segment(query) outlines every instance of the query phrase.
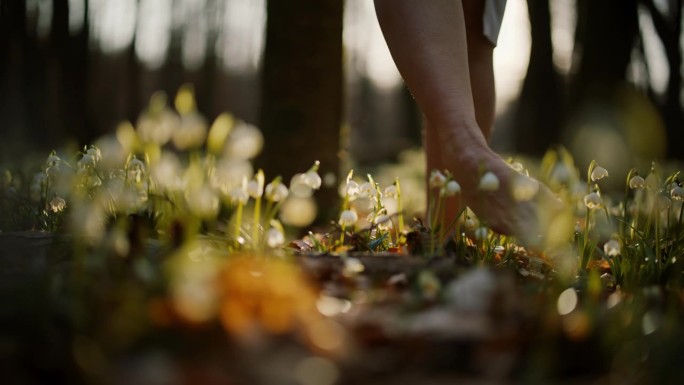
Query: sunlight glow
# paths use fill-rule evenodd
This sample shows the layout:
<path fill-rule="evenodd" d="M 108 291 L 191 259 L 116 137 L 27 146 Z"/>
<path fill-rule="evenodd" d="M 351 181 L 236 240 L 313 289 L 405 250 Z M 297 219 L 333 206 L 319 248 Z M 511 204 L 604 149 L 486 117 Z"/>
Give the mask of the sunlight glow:
<path fill-rule="evenodd" d="M 557 69 L 562 74 L 568 74 L 571 68 L 574 45 L 574 37 L 577 18 L 576 9 L 576 0 L 557 0 L 549 2 L 551 17 L 551 27 L 553 50 L 553 61 Z"/>
<path fill-rule="evenodd" d="M 506 7 L 505 14 L 499 36 L 497 47 L 494 51 L 494 68 L 496 92 L 496 110 L 497 114 L 507 109 L 509 104 L 518 96 L 527 71 L 530 49 L 530 28 L 526 0 L 508 0 Z"/>
<path fill-rule="evenodd" d="M 72 35 L 78 33 L 83 27 L 85 19 L 85 0 L 69 0 L 69 30 Z"/>
<path fill-rule="evenodd" d="M 138 22 L 135 40 L 135 49 L 137 57 L 150 69 L 155 69 L 160 67 L 164 63 L 170 42 L 171 32 L 171 3 L 164 0 L 141 0 L 139 9 L 140 15 Z"/>
<path fill-rule="evenodd" d="M 576 292 L 574 288 L 568 288 L 559 295 L 557 302 L 557 308 L 558 314 L 563 315 L 567 315 L 571 313 L 576 307 L 578 303 L 578 297 Z"/>
<path fill-rule="evenodd" d="M 643 8 L 639 8 L 639 26 L 642 30 L 643 44 L 648 66 L 648 76 L 650 79 L 650 84 L 655 92 L 661 94 L 665 92 L 667 85 L 670 70 L 666 59 L 664 47 L 655 30 L 651 17 Z"/>
<path fill-rule="evenodd" d="M 186 18 L 196 21 L 191 23 L 186 23 L 184 31 L 182 46 L 182 56 L 184 67 L 191 70 L 197 70 L 203 64 L 206 51 L 208 28 L 206 19 L 202 14 L 205 10 L 206 4 L 206 0 L 194 0 L 186 2 Z"/>
<path fill-rule="evenodd" d="M 352 80 L 357 76 L 368 77 L 375 86 L 382 89 L 388 89 L 398 86 L 401 82 L 401 77 L 395 65 L 385 41 L 376 18 L 373 2 L 365 0 L 346 0 L 344 23 L 344 46 L 347 53 L 347 72 Z"/>
<path fill-rule="evenodd" d="M 120 52 L 128 48 L 133 41 L 137 18 L 137 11 L 138 9 L 136 0 L 119 0 L 115 1 L 97 0 L 90 0 L 89 16 L 93 23 L 91 27 L 91 31 L 94 39 L 99 42 L 99 46 L 104 53 L 112 54 Z"/>
<path fill-rule="evenodd" d="M 225 3 L 225 10 L 223 23 L 217 44 L 218 52 L 225 68 L 236 72 L 253 71 L 258 67 L 264 46 L 266 15 L 265 0 L 230 0 Z"/>

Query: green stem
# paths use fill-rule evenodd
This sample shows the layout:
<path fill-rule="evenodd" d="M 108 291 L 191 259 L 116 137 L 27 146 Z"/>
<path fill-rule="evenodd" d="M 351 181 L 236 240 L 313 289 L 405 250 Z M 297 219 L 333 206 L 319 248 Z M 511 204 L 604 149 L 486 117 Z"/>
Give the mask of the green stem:
<path fill-rule="evenodd" d="M 341 225 L 341 232 L 339 241 L 339 245 L 342 246 L 344 244 L 345 236 L 346 227 L 345 225 Z"/>
<path fill-rule="evenodd" d="M 589 258 L 587 251 L 587 245 L 589 237 L 589 231 L 591 216 L 591 209 L 587 208 L 585 220 L 585 226 L 582 243 L 582 255 L 581 270 L 586 270 L 588 264 Z"/>
<path fill-rule="evenodd" d="M 397 201 L 398 219 L 397 240 L 397 244 L 401 243 L 402 241 L 401 237 L 403 236 L 404 226 L 403 209 L 401 191 L 399 180 L 397 177 L 395 180 L 395 184 L 397 191 Z"/>
<path fill-rule="evenodd" d="M 252 231 L 252 235 L 253 249 L 256 250 L 259 248 L 260 242 L 259 235 L 259 231 L 261 211 L 261 198 L 259 195 L 255 200 L 254 214 L 253 218 Z"/>
<path fill-rule="evenodd" d="M 235 219 L 234 232 L 234 240 L 236 248 L 240 245 L 239 239 L 240 235 L 241 225 L 243 210 L 243 204 L 240 202 L 237 207 Z"/>
<path fill-rule="evenodd" d="M 633 174 L 636 171 L 633 167 L 629 172 L 627 176 L 625 187 L 625 191 L 623 201 L 623 217 L 624 221 L 620 223 L 620 234 L 623 240 L 626 238 L 625 230 L 625 224 L 627 221 L 627 216 L 628 212 L 627 208 L 629 191 L 629 183 Z"/>

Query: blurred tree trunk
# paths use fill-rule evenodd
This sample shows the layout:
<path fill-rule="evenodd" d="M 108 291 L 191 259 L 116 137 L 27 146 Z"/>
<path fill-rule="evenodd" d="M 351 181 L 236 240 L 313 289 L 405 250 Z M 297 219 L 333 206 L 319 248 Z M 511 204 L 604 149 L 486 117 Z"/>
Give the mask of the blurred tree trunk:
<path fill-rule="evenodd" d="M 576 64 L 571 72 L 575 74 L 571 89 L 571 103 L 575 106 L 589 96 L 595 96 L 599 98 L 612 98 L 617 88 L 625 84 L 627 70 L 638 31 L 637 0 L 577 0 L 577 23 L 575 47 L 575 55 L 580 57 L 580 60 L 574 60 Z"/>
<path fill-rule="evenodd" d="M 26 10 L 26 3 L 22 1 L 0 1 L 0 115 L 3 120 L 2 136 L 4 141 L 15 142 L 25 138 L 26 130 L 23 129 L 30 115 L 26 113 L 25 99 L 24 94 L 17 95 L 17 91 L 25 90 L 24 85 L 26 66 L 28 39 L 28 32 Z M 0 148 L 5 150 L 0 160 L 9 160 L 5 156 L 9 149 L 6 143 L 0 144 Z"/>
<path fill-rule="evenodd" d="M 608 165 L 613 173 L 627 173 L 630 164 L 644 157 L 651 159 L 659 156 L 661 143 L 657 140 L 645 147 L 644 135 L 649 131 L 657 130 L 657 117 L 650 115 L 653 119 L 643 124 L 637 120 L 652 110 L 652 104 L 645 95 L 639 93 L 626 76 L 639 31 L 637 8 L 637 0 L 577 0 L 577 26 L 575 36 L 574 55 L 569 86 L 568 121 L 565 127 L 564 144 L 569 146 L 580 168 L 588 166 L 592 159 Z"/>
<path fill-rule="evenodd" d="M 653 0 L 640 0 L 651 16 L 656 32 L 664 47 L 669 69 L 669 77 L 665 97 L 660 106 L 665 121 L 668 140 L 668 156 L 684 160 L 684 148 L 681 144 L 684 140 L 684 113 L 681 102 L 682 78 L 681 68 L 682 64 L 682 54 L 680 42 L 682 31 L 682 0 L 672 0 L 668 1 L 669 10 L 668 15 L 664 15 L 655 5 Z"/>
<path fill-rule="evenodd" d="M 540 156 L 552 145 L 558 142 L 564 119 L 564 115 L 561 79 L 555 68 L 553 61 L 553 50 L 551 36 L 551 20 L 549 4 L 549 0 L 527 0 L 531 31 L 531 48 L 529 64 L 514 119 L 515 135 L 515 151 L 531 155 Z"/>
<path fill-rule="evenodd" d="M 89 132 L 86 115 L 87 107 L 87 82 L 89 70 L 88 31 L 88 21 L 85 17 L 81 30 L 71 32 L 69 0 L 54 0 L 48 51 L 47 68 L 47 124 L 41 129 L 43 141 L 50 146 L 55 146 L 70 139 L 75 139 L 82 144 L 95 137 L 95 133 Z M 87 16 L 88 4 L 86 0 L 84 12 Z"/>
<path fill-rule="evenodd" d="M 315 160 L 321 160 L 321 174 L 331 172 L 338 174 L 340 133 L 342 114 L 342 38 L 343 0 L 268 0 L 267 5 L 267 32 L 262 77 L 262 102 L 260 118 L 260 125 L 265 137 L 265 146 L 259 161 L 270 177 L 280 174 L 288 181 L 293 174 L 307 170 Z M 336 195 L 335 188 L 318 193 L 320 207 L 331 207 Z"/>

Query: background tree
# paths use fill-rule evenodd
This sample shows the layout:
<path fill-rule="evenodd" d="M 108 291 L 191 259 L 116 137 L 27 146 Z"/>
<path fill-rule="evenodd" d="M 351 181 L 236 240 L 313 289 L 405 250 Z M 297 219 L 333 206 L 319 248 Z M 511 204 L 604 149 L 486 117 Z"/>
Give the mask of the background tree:
<path fill-rule="evenodd" d="M 543 155 L 550 145 L 557 144 L 560 139 L 561 130 L 564 123 L 564 105 L 563 100 L 564 92 L 562 80 L 554 65 L 549 0 L 527 0 L 531 35 L 531 46 L 529 64 L 519 99 L 513 125 L 516 132 L 514 138 L 516 151 L 537 156 Z"/>
<path fill-rule="evenodd" d="M 342 40 L 343 0 L 268 0 L 267 7 L 266 45 L 263 63 L 260 126 L 266 138 L 265 148 L 260 158 L 260 163 L 268 166 L 268 172 L 288 179 L 294 174 L 308 169 L 314 160 L 321 160 L 321 173 L 332 172 L 337 175 L 339 166 L 340 131 L 342 119 Z M 335 188 L 321 194 L 322 201 L 330 203 L 334 198 Z"/>

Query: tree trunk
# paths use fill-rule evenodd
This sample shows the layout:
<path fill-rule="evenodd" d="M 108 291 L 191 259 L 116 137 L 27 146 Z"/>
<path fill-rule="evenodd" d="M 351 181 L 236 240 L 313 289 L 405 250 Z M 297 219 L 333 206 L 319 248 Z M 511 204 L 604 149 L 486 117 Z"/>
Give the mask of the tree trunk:
<path fill-rule="evenodd" d="M 652 0 L 640 0 L 650 13 L 656 32 L 664 47 L 669 69 L 669 77 L 664 100 L 660 105 L 665 123 L 668 141 L 668 147 L 667 152 L 669 157 L 680 159 L 684 159 L 684 148 L 680 145 L 684 140 L 684 114 L 681 103 L 682 75 L 681 71 L 682 61 L 682 51 L 679 43 L 682 31 L 682 0 L 673 0 L 669 1 L 670 12 L 668 18 L 659 11 Z"/>
<path fill-rule="evenodd" d="M 262 76 L 262 102 L 260 118 L 260 125 L 265 137 L 265 146 L 259 162 L 270 176 L 281 175 L 287 180 L 296 173 L 306 171 L 316 159 L 321 161 L 321 173 L 333 172 L 338 175 L 340 132 L 342 109 L 342 36 L 343 0 L 269 0 L 267 4 L 267 21 L 266 44 Z M 320 207 L 331 207 L 336 195 L 334 188 L 318 193 Z"/>
<path fill-rule="evenodd" d="M 551 38 L 551 21 L 549 5 L 549 0 L 527 0 L 531 31 L 531 50 L 528 68 L 519 100 L 515 117 L 515 151 L 540 157 L 551 145 L 558 143 L 563 122 L 564 113 L 563 108 L 561 79 L 554 66 L 553 59 L 553 50 Z"/>
<path fill-rule="evenodd" d="M 607 97 L 612 97 L 617 87 L 626 83 L 626 72 L 631 59 L 632 50 L 638 31 L 637 0 L 577 0 L 578 16 L 575 49 L 581 58 L 578 62 L 578 68 L 574 68 L 572 72 L 576 74 L 572 86 L 572 103 L 576 104 L 588 96 Z"/>

